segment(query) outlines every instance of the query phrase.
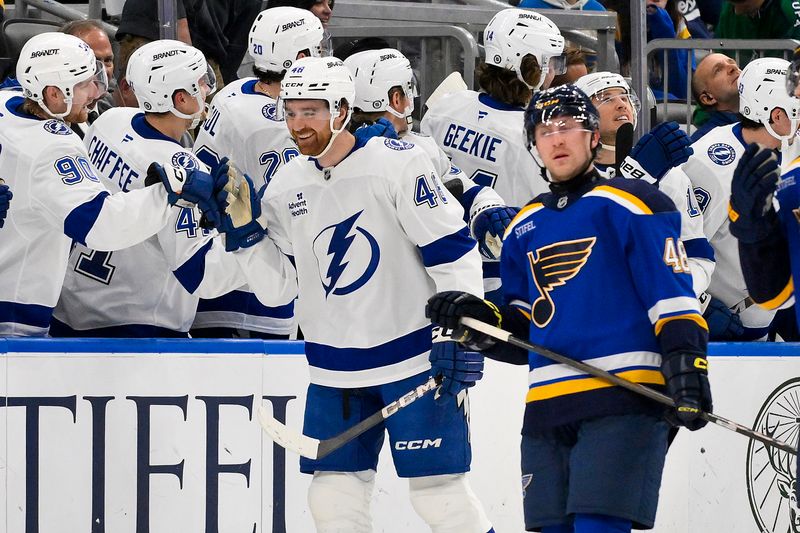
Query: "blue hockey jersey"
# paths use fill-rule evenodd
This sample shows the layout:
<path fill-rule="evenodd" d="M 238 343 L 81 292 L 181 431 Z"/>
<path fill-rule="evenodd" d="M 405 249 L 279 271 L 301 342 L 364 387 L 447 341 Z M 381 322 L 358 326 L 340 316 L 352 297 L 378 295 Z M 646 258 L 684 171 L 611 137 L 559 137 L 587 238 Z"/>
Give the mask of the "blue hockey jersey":
<path fill-rule="evenodd" d="M 654 187 L 639 180 L 614 179 L 589 182 L 581 191 L 565 196 L 544 193 L 523 208 L 506 231 L 501 264 L 505 303 L 514 307 L 530 318 L 530 341 L 635 382 L 657 386 L 665 384 L 660 369 L 662 344 L 659 335 L 667 322 L 688 319 L 692 327 L 706 327 L 693 291 L 690 270 L 680 236 L 680 217 L 672 202 Z M 661 412 L 657 405 L 620 388 L 530 352 L 529 357 L 529 381 L 524 432 L 554 426 L 589 417 L 628 413 Z"/>

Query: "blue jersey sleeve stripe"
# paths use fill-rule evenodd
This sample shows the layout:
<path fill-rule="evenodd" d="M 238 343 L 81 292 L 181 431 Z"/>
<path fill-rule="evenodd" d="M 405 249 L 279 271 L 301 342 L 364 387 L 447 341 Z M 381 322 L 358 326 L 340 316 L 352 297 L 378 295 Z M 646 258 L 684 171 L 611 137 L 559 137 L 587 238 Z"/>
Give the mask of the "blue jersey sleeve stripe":
<path fill-rule="evenodd" d="M 460 200 L 460 202 L 464 210 L 465 214 L 465 220 L 469 218 L 469 214 L 476 197 L 484 187 L 482 186 L 475 186 L 464 192 Z"/>
<path fill-rule="evenodd" d="M 476 246 L 476 242 L 470 235 L 466 226 L 463 226 L 459 231 L 436 240 L 427 245 L 419 247 L 425 267 L 430 268 L 438 265 L 455 262 L 471 250 Z"/>
<path fill-rule="evenodd" d="M 48 328 L 51 320 L 53 308 L 36 304 L 25 304 L 13 302 L 0 301 L 0 323 L 11 323 L 22 324 L 42 328 Z"/>
<path fill-rule="evenodd" d="M 197 312 L 224 311 L 233 311 L 255 316 L 274 318 L 288 319 L 294 317 L 294 301 L 288 303 L 282 306 L 271 307 L 265 306 L 261 303 L 253 293 L 242 291 L 232 291 L 232 292 L 217 298 L 199 301 Z"/>
<path fill-rule="evenodd" d="M 205 258 L 212 245 L 212 241 L 210 239 L 204 246 L 199 249 L 196 253 L 173 272 L 174 275 L 181 285 L 191 294 L 198 288 L 203 278 L 205 267 Z"/>
<path fill-rule="evenodd" d="M 421 329 L 380 345 L 366 348 L 339 348 L 307 341 L 305 345 L 306 356 L 310 366 L 336 371 L 357 371 L 382 367 L 398 363 L 430 350 L 432 345 L 432 326 L 427 326 Z"/>
<path fill-rule="evenodd" d="M 715 257 L 713 248 L 706 238 L 698 238 L 696 239 L 691 239 L 684 241 L 684 246 L 688 257 L 707 259 L 711 261 L 715 261 Z"/>
<path fill-rule="evenodd" d="M 64 234 L 82 245 L 86 245 L 86 237 L 94 225 L 102 209 L 105 198 L 109 196 L 109 192 L 103 191 L 96 196 L 91 200 L 76 207 L 69 213 L 64 222 Z"/>

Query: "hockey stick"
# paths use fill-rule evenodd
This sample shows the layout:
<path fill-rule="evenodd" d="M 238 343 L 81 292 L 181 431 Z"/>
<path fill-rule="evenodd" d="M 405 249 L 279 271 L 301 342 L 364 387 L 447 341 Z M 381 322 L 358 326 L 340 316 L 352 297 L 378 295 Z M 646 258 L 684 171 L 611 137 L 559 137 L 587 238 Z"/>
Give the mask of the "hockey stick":
<path fill-rule="evenodd" d="M 634 129 L 632 123 L 624 123 L 616 130 L 615 147 L 615 167 L 617 176 L 621 175 L 620 170 L 622 163 L 632 150 L 633 144 Z"/>
<path fill-rule="evenodd" d="M 445 94 L 467 90 L 468 88 L 460 72 L 455 71 L 446 77 L 428 97 L 425 102 L 425 107 L 429 108 Z"/>
<path fill-rule="evenodd" d="M 649 398 L 670 407 L 675 407 L 674 401 L 669 397 L 659 392 L 637 383 L 632 382 L 591 365 L 570 358 L 552 351 L 546 348 L 515 337 L 506 331 L 469 317 L 462 317 L 460 321 L 463 325 L 502 341 L 526 350 L 535 352 L 547 358 L 607 381 L 613 384 Z M 746 436 L 762 443 L 796 455 L 798 454 L 798 449 L 791 445 L 751 429 L 712 413 L 702 412 L 701 417 L 708 421 L 727 429 Z"/>
<path fill-rule="evenodd" d="M 260 406 L 258 410 L 258 419 L 263 429 L 275 443 L 304 457 L 311 459 L 321 459 L 385 420 L 438 387 L 442 380 L 441 376 L 432 376 L 428 380 L 389 404 L 382 409 L 338 435 L 324 440 L 309 437 L 288 427 L 268 414 L 264 406 Z"/>

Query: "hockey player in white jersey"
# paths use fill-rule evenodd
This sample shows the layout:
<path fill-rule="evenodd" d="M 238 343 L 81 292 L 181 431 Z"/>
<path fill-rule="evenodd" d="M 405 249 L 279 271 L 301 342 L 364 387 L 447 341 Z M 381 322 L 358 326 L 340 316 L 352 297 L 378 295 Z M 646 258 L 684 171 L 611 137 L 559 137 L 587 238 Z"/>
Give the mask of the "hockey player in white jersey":
<path fill-rule="evenodd" d="M 396 49 L 376 49 L 357 53 L 344 60 L 354 79 L 356 91 L 353 122 L 357 125 L 372 123 L 380 119 L 388 121 L 402 140 L 412 143 L 423 148 L 431 159 L 446 186 L 458 199 L 465 211 L 465 217 L 473 236 L 479 242 L 479 250 L 484 259 L 484 288 L 487 298 L 493 301 L 500 298 L 499 263 L 503 232 L 518 210 L 506 207 L 500 197 L 491 187 L 478 185 L 452 164 L 447 156 L 430 136 L 414 132 L 411 128 L 411 114 L 414 110 L 413 100 L 416 95 L 416 85 L 409 60 Z"/>
<path fill-rule="evenodd" d="M 221 295 L 245 282 L 233 256 L 225 253 L 221 243 L 213 240 L 209 230 L 200 227 L 200 212 L 186 207 L 175 214 L 168 225 L 156 235 L 137 245 L 114 253 L 100 252 L 78 245 L 70 255 L 70 266 L 59 303 L 54 314 L 53 335 L 75 336 L 144 337 L 186 336 L 194 318 L 200 294 L 207 290 Z M 206 97 L 215 89 L 214 75 L 200 50 L 178 41 L 162 40 L 145 44 L 130 57 L 126 77 L 138 99 L 141 108 L 113 108 L 102 115 L 92 124 L 85 138 L 90 162 L 108 191 L 130 193 L 144 187 L 148 168 L 153 159 L 187 169 L 207 172 L 208 168 L 179 144 L 179 139 L 204 114 Z M 293 288 L 286 295 L 290 302 L 294 295 Z"/>
<path fill-rule="evenodd" d="M 739 341 L 765 338 L 774 313 L 754 305 L 747 290 L 740 265 L 736 238 L 729 232 L 728 208 L 732 178 L 737 168 L 745 168 L 752 156 L 745 156 L 745 149 L 752 143 L 783 152 L 783 163 L 788 163 L 786 153 L 796 150 L 798 142 L 795 137 L 800 121 L 800 100 L 786 94 L 785 81 L 788 62 L 777 58 L 762 58 L 749 62 L 739 77 L 740 111 L 744 118 L 741 122 L 715 128 L 692 145 L 694 153 L 680 169 L 690 179 L 702 213 L 704 231 L 715 252 L 716 267 L 707 292 L 738 314 L 745 329 Z"/>
<path fill-rule="evenodd" d="M 261 12 L 253 23 L 250 31 L 248 52 L 254 63 L 253 69 L 254 77 L 243 78 L 228 85 L 215 95 L 194 147 L 196 155 L 214 171 L 225 155 L 251 178 L 261 194 L 279 167 L 299 153 L 289 134 L 284 121 L 277 112 L 276 101 L 280 92 L 280 82 L 285 72 L 297 58 L 308 56 L 319 56 L 324 32 L 321 22 L 309 10 L 292 7 L 275 7 Z M 244 287 L 220 298 L 200 301 L 192 332 L 192 336 L 209 337 L 229 337 L 238 334 L 236 330 L 248 330 L 251 337 L 272 338 L 288 338 L 294 328 L 294 306 L 291 300 L 274 307 L 266 307 L 259 302 L 250 290 Z"/>
<path fill-rule="evenodd" d="M 548 190 L 546 182 L 531 177 L 539 175 L 539 171 L 528 149 L 524 131 L 523 113 L 533 91 L 548 87 L 554 75 L 564 72 L 564 40 L 556 26 L 548 18 L 533 11 L 511 8 L 500 11 L 492 18 L 483 32 L 486 58 L 477 68 L 477 79 L 482 91 L 459 91 L 448 94 L 431 103 L 421 123 L 421 131 L 432 136 L 450 157 L 453 163 L 478 184 L 493 187 L 508 206 L 522 206 L 535 196 Z"/>
<path fill-rule="evenodd" d="M 128 247 L 143 241 L 163 228 L 172 212 L 170 204 L 207 201 L 213 192 L 209 175 L 200 176 L 192 172 L 162 174 L 164 182 L 129 194 L 108 194 L 89 163 L 85 146 L 67 124 L 86 121 L 89 105 L 105 87 L 105 71 L 87 44 L 76 37 L 60 33 L 44 33 L 31 38 L 21 51 L 17 66 L 17 76 L 24 92 L 10 91 L 0 95 L 0 144 L 3 148 L 0 160 L 0 173 L 15 192 L 14 203 L 0 237 L 0 336 L 42 336 L 47 334 L 53 309 L 56 304 L 64 279 L 71 242 L 84 244 L 98 250 L 111 251 Z"/>
<path fill-rule="evenodd" d="M 281 95 L 288 127 L 302 154 L 279 169 L 265 192 L 262 204 L 270 236 L 284 253 L 295 258 L 299 287 L 296 316 L 305 335 L 310 377 L 303 433 L 322 439 L 342 432 L 429 378 L 432 325 L 424 316 L 424 300 L 441 287 L 470 287 L 482 294 L 480 256 L 463 220 L 463 210 L 443 186 L 425 150 L 401 140 L 375 137 L 356 150 L 356 139 L 346 128 L 356 93 L 350 73 L 338 58 L 306 58 L 296 61 L 283 80 Z M 439 405 L 428 395 L 380 426 L 319 461 L 301 458 L 301 471 L 314 475 L 309 491 L 309 504 L 318 532 L 371 533 L 370 502 L 379 452 L 387 430 L 397 474 L 408 479 L 413 507 L 435 533 L 485 533 L 493 529 L 465 478 L 471 456 L 465 410 L 466 393 L 459 390 L 475 380 L 447 383 L 443 405 Z M 259 294 L 260 243 L 234 253 L 250 272 L 250 286 Z M 442 438 L 440 445 L 417 450 L 397 444 L 409 440 Z"/>

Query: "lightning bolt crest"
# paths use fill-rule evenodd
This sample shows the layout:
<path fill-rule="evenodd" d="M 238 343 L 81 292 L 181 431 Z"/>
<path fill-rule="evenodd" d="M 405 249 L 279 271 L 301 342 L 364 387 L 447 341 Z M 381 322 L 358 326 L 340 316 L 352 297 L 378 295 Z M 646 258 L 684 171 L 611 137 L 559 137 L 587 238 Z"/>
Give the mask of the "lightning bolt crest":
<path fill-rule="evenodd" d="M 332 257 L 327 270 L 326 277 L 330 283 L 325 287 L 326 298 L 336 286 L 338 281 L 348 264 L 344 259 L 356 235 L 349 235 L 356 221 L 363 211 L 362 210 L 336 225 L 328 249 L 327 254 Z"/>

